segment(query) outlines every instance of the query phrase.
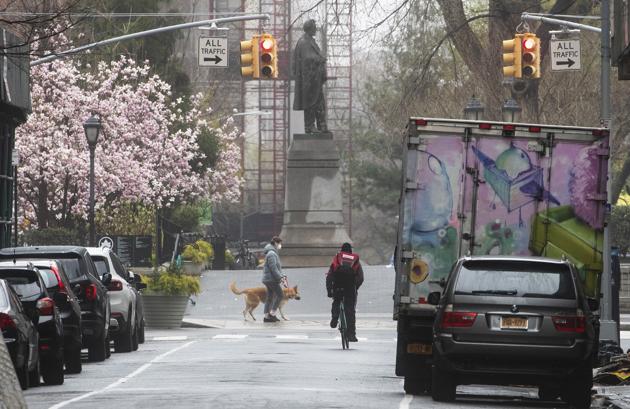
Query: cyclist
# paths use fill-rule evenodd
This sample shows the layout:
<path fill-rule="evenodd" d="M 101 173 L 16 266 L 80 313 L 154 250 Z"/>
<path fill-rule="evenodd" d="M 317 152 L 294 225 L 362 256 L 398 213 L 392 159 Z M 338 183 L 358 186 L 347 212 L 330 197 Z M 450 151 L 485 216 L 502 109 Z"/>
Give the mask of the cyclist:
<path fill-rule="evenodd" d="M 332 307 L 332 318 L 330 322 L 331 328 L 335 328 L 338 322 L 340 311 L 340 304 L 343 300 L 346 317 L 348 325 L 348 338 L 350 342 L 357 342 L 355 312 L 358 290 L 364 280 L 364 274 L 359 259 L 359 255 L 352 252 L 352 248 L 350 243 L 344 243 L 341 247 L 341 251 L 334 256 L 329 269 L 326 275 L 326 286 L 329 298 L 333 298 Z"/>

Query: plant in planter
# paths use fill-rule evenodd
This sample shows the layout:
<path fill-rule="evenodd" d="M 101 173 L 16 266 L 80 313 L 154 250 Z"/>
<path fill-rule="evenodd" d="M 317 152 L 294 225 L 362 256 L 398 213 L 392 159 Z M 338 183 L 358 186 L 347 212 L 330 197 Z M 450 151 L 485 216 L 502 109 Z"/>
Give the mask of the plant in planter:
<path fill-rule="evenodd" d="M 182 253 L 182 257 L 184 261 L 184 270 L 189 273 L 194 274 L 200 274 L 203 269 L 208 267 L 211 264 L 214 254 L 211 244 L 203 240 L 198 240 L 193 244 L 186 245 Z"/>
<path fill-rule="evenodd" d="M 176 265 L 172 265 L 167 268 L 160 268 L 155 274 L 142 276 L 142 282 L 148 285 L 143 294 L 144 310 L 147 327 L 162 328 L 175 328 L 180 327 L 187 304 L 190 296 L 199 294 L 200 290 L 200 277 L 183 274 L 182 268 Z"/>

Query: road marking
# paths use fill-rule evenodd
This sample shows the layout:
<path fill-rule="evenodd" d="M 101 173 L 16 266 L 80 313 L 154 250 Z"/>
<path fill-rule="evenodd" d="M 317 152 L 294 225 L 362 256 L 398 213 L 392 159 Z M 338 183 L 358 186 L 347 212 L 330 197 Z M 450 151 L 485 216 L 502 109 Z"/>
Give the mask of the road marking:
<path fill-rule="evenodd" d="M 399 407 L 399 409 L 409 409 L 411 401 L 413 400 L 413 396 L 415 395 L 406 394 L 401 401 Z"/>
<path fill-rule="evenodd" d="M 248 337 L 248 335 L 246 334 L 219 334 L 214 336 L 213 335 L 213 339 L 243 339 Z"/>
<path fill-rule="evenodd" d="M 49 409 L 58 409 L 70 404 L 107 391 L 116 387 L 124 383 L 148 369 L 151 365 L 172 354 L 193 344 L 198 341 L 191 341 L 172 349 L 156 357 L 147 363 L 141 366 L 130 374 L 120 379 L 101 389 L 93 391 L 59 403 L 50 407 Z"/>
<path fill-rule="evenodd" d="M 186 336 L 166 336 L 162 337 L 153 337 L 152 340 L 155 341 L 183 341 L 188 339 L 188 337 Z"/>
<path fill-rule="evenodd" d="M 310 338 L 306 335 L 292 334 L 289 334 L 285 335 L 275 335 L 276 339 L 295 339 L 304 340 Z"/>

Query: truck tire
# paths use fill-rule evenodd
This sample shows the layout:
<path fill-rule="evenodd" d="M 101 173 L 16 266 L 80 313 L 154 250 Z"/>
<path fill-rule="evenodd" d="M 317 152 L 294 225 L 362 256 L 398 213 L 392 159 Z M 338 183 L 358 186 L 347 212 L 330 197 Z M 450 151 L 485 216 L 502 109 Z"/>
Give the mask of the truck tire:
<path fill-rule="evenodd" d="M 592 377 L 592 369 L 589 361 L 579 369 L 575 373 L 566 383 L 562 395 L 562 399 L 569 404 L 572 408 L 579 409 L 587 409 L 591 407 L 591 393 L 593 384 Z"/>
<path fill-rule="evenodd" d="M 434 401 L 443 402 L 451 402 L 455 400 L 456 392 L 456 384 L 451 378 L 450 374 L 440 369 L 434 365 L 432 369 L 432 381 L 431 396 Z"/>
<path fill-rule="evenodd" d="M 431 380 L 422 378 L 409 376 L 404 376 L 404 390 L 406 394 L 415 395 L 422 395 L 431 392 Z"/>
<path fill-rule="evenodd" d="M 94 339 L 88 347 L 88 360 L 92 362 L 101 362 L 105 360 L 107 356 L 106 351 L 106 346 L 108 347 L 107 341 L 105 338 L 104 329 L 103 329 L 100 336 Z"/>
<path fill-rule="evenodd" d="M 67 373 L 72 374 L 77 374 L 82 372 L 81 351 L 80 347 L 72 350 L 69 350 L 67 354 L 64 354 L 65 364 L 66 369 Z"/>

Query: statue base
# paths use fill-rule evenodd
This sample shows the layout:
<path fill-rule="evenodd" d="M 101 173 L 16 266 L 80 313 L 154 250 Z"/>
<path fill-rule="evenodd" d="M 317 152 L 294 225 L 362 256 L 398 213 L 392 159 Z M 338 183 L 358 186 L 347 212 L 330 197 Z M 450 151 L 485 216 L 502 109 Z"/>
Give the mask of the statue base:
<path fill-rule="evenodd" d="M 344 242 L 351 242 L 344 225 L 343 216 L 343 199 L 341 187 L 341 176 L 339 170 L 339 155 L 331 132 L 295 134 L 288 152 L 285 202 L 283 226 L 280 236 L 283 241 L 281 257 L 283 267 L 327 267 Z"/>

